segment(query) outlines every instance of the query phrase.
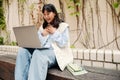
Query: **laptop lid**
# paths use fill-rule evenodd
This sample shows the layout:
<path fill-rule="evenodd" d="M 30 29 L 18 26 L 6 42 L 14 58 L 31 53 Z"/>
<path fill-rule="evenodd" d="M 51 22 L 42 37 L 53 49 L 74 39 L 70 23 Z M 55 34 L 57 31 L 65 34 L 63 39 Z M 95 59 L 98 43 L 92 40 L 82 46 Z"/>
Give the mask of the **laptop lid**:
<path fill-rule="evenodd" d="M 31 48 L 41 48 L 41 44 L 38 36 L 37 29 L 35 26 L 23 26 L 19 27 L 13 27 L 14 35 L 15 33 L 16 40 L 18 44 L 18 46 L 22 47 Z"/>

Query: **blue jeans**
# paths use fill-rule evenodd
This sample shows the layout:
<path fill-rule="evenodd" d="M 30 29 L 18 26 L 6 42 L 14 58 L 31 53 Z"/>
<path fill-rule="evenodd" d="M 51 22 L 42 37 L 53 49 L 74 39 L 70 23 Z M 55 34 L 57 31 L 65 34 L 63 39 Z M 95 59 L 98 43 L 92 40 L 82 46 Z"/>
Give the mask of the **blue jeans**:
<path fill-rule="evenodd" d="M 51 49 L 36 49 L 32 50 L 24 48 L 20 48 L 18 52 L 17 57 L 15 71 L 15 80 L 45 80 L 46 78 L 48 68 L 50 68 L 57 65 L 57 63 L 55 55 L 53 50 Z M 31 54 L 32 53 L 34 54 Z"/>

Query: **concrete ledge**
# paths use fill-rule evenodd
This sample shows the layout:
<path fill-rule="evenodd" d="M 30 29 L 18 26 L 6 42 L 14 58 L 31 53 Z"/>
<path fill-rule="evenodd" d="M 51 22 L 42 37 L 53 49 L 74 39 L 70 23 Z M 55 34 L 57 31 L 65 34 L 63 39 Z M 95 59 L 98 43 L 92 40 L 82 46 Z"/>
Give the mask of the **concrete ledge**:
<path fill-rule="evenodd" d="M 120 50 L 116 50 L 104 49 L 72 49 L 74 58 L 74 62 L 80 65 L 87 66 L 98 67 L 107 69 L 120 70 Z M 2 45 L 4 46 L 0 46 L 0 55 L 10 54 L 15 55 L 17 54 L 19 46 L 18 48 L 18 46 L 14 46 Z"/>
<path fill-rule="evenodd" d="M 73 49 L 74 61 L 76 63 L 80 65 L 84 65 L 88 66 L 97 67 L 109 69 L 120 70 L 120 51 L 119 50 L 115 50 L 101 49 Z"/>

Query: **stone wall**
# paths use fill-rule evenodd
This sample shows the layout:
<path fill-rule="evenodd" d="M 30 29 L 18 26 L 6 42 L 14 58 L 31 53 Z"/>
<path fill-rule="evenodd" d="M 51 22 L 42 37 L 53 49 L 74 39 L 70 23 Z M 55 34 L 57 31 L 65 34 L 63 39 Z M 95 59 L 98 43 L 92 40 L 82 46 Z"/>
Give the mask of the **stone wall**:
<path fill-rule="evenodd" d="M 62 11 L 62 9 L 60 7 L 60 2 L 58 1 L 62 1 L 64 15 L 65 23 L 66 21 L 69 25 L 70 33 L 70 38 L 71 44 L 72 46 L 74 42 L 77 42 L 73 45 L 77 48 L 93 49 L 93 48 L 112 49 L 119 49 L 120 51 L 120 30 L 119 23 L 117 23 L 117 18 L 112 14 L 115 14 L 113 8 L 111 10 L 110 6 L 111 7 L 107 2 L 111 3 L 111 0 L 89 0 L 87 1 L 81 0 L 80 7 L 79 23 L 80 23 L 78 27 L 77 26 L 77 21 L 78 21 L 75 15 L 74 16 L 70 15 L 73 11 L 74 13 L 74 9 L 70 9 L 69 10 L 67 2 L 68 3 L 71 1 L 69 0 L 55 0 L 57 1 L 51 0 L 47 0 L 46 3 L 50 3 L 54 4 L 57 9 L 58 13 L 59 13 L 63 14 Z M 19 4 L 18 0 L 4 0 L 5 17 L 6 19 L 7 30 L 9 34 L 8 35 L 10 39 L 10 40 L 7 41 L 16 41 L 13 30 L 13 27 L 24 25 L 33 25 L 33 21 L 35 21 L 35 23 L 40 22 L 38 21 L 39 19 L 38 15 L 39 13 L 39 8 L 38 8 L 40 0 L 23 0 L 26 1 L 23 6 L 24 6 L 22 10 L 20 6 L 19 7 L 20 3 Z M 117 15 L 119 11 L 120 13 L 120 9 L 118 8 L 116 9 L 115 10 L 115 11 Z M 33 10 L 33 18 L 31 17 L 31 13 Z M 35 7 L 33 9 L 29 8 L 31 7 Z M 84 1 L 84 3 L 81 2 Z M 83 4 L 83 8 L 82 6 Z"/>

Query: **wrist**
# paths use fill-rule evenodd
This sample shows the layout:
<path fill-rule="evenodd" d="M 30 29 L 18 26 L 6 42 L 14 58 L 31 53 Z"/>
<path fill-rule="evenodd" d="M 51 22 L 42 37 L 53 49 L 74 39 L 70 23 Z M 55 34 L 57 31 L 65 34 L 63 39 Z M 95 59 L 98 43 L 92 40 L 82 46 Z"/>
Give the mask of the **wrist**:
<path fill-rule="evenodd" d="M 47 34 L 42 33 L 40 34 L 44 37 L 48 35 Z"/>

